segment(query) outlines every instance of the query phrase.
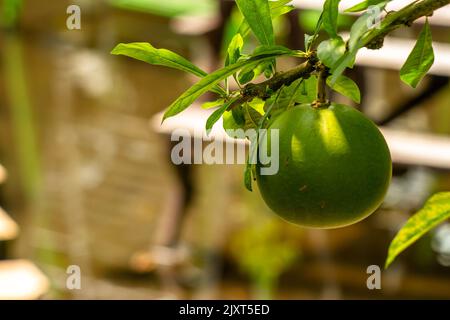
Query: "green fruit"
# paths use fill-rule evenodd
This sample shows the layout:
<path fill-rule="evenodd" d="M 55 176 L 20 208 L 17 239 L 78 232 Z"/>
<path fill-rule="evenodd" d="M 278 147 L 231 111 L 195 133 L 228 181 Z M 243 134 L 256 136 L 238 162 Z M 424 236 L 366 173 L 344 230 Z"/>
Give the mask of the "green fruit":
<path fill-rule="evenodd" d="M 271 144 L 277 141 L 271 141 L 271 130 L 279 129 L 279 172 L 274 175 L 261 175 L 262 164 L 258 161 L 256 168 L 256 178 L 262 197 L 272 210 L 286 220 L 305 227 L 322 228 L 334 228 L 346 226 L 357 222 L 367 217 L 379 207 L 387 191 L 392 176 L 392 164 L 389 150 L 384 138 L 375 124 L 354 108 L 342 105 L 333 104 L 326 108 L 318 108 L 308 105 L 304 105 L 290 109 L 275 119 L 268 129 L 267 144 L 261 143 L 261 152 L 271 151 Z"/>

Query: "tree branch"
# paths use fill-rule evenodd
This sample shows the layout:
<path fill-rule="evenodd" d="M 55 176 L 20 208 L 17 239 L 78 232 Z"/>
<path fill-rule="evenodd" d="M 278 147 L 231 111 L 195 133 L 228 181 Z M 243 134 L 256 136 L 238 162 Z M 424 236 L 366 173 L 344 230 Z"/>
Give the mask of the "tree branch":
<path fill-rule="evenodd" d="M 435 10 L 450 4 L 450 0 L 419 0 L 397 11 L 388 13 L 381 23 L 380 27 L 372 30 L 362 39 L 362 46 L 372 49 L 378 49 L 382 47 L 384 38 L 391 32 L 402 26 L 411 26 L 414 21 L 422 17 L 431 16 Z M 278 90 L 283 86 L 288 86 L 296 80 L 301 78 L 308 79 L 313 72 L 317 71 L 319 61 L 315 52 L 312 52 L 305 62 L 288 71 L 277 73 L 271 78 L 258 84 L 249 83 L 241 90 L 241 98 L 236 101 L 229 109 L 231 109 L 236 106 L 250 101 L 254 98 L 260 98 L 264 100 L 270 97 L 270 93 Z"/>
<path fill-rule="evenodd" d="M 267 94 L 269 90 L 275 92 L 283 86 L 289 86 L 291 83 L 300 78 L 308 78 L 315 69 L 316 68 L 317 58 L 313 58 L 311 57 L 305 62 L 299 65 L 294 68 L 287 71 L 278 73 L 273 77 L 261 83 L 257 84 L 253 84 L 251 83 L 245 86 L 242 91 L 242 96 L 250 98 L 257 97 L 264 99 L 268 98 Z"/>
<path fill-rule="evenodd" d="M 411 26 L 416 19 L 427 16 L 432 16 L 435 10 L 450 4 L 450 0 L 421 0 L 423 1 L 414 2 L 407 6 L 396 12 L 390 12 L 381 23 L 380 27 L 374 29 L 363 38 L 363 46 L 364 46 L 370 49 L 378 49 L 382 47 L 384 38 L 393 31 L 403 26 Z"/>

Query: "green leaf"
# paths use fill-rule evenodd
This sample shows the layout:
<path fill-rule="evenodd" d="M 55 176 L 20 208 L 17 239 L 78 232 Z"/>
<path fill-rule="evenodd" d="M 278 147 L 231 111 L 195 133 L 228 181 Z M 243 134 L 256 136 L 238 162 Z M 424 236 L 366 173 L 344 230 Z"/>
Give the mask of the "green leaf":
<path fill-rule="evenodd" d="M 302 83 L 300 93 L 301 91 L 301 95 L 298 95 L 296 99 L 296 103 L 311 103 L 316 100 L 317 96 L 317 78 L 316 76 L 312 76 L 309 78 L 304 80 Z"/>
<path fill-rule="evenodd" d="M 372 14 L 366 12 L 356 20 L 354 24 L 352 25 L 350 33 L 350 38 L 348 42 L 349 52 L 353 52 L 358 49 L 360 45 L 360 41 L 363 35 L 369 30 L 370 26 L 369 22 L 372 18 Z"/>
<path fill-rule="evenodd" d="M 244 44 L 244 42 L 243 38 L 240 33 L 237 33 L 232 39 L 228 47 L 227 52 L 227 57 L 225 62 L 225 66 L 236 63 L 241 56 L 242 49 Z"/>
<path fill-rule="evenodd" d="M 334 84 L 331 84 L 330 78 L 327 79 L 327 84 L 335 91 L 351 99 L 355 102 L 359 104 L 361 101 L 361 95 L 360 90 L 357 84 L 351 79 L 343 75 L 342 75 L 337 78 L 337 79 Z"/>
<path fill-rule="evenodd" d="M 389 2 L 390 0 L 366 0 L 359 3 L 357 4 L 352 7 L 345 10 L 345 12 L 359 12 L 368 9 L 368 7 L 372 6 L 373 5 L 377 5 L 384 2 Z"/>
<path fill-rule="evenodd" d="M 238 106 L 229 111 L 225 111 L 223 115 L 223 127 L 225 131 L 231 130 L 244 129 L 245 123 L 245 119 L 242 106 Z M 228 134 L 233 138 L 237 138 L 237 136 Z"/>
<path fill-rule="evenodd" d="M 278 1 L 270 1 L 269 4 L 271 16 L 272 21 L 273 20 L 284 14 L 293 10 L 295 8 L 292 6 L 285 5 L 293 0 L 280 0 Z M 250 32 L 250 27 L 247 21 L 244 19 L 238 29 L 238 33 L 240 33 L 244 39 Z"/>
<path fill-rule="evenodd" d="M 218 99 L 214 101 L 209 101 L 202 104 L 202 109 L 210 109 L 215 107 L 222 106 L 225 102 L 225 100 L 223 99 Z"/>
<path fill-rule="evenodd" d="M 242 70 L 241 71 L 238 77 L 238 82 L 242 85 L 247 83 L 251 81 L 256 77 L 254 69 L 259 67 L 260 65 L 260 64 L 256 67 L 246 68 Z"/>
<path fill-rule="evenodd" d="M 252 189 L 252 165 L 249 163 L 247 163 L 246 168 L 244 172 L 244 184 L 247 190 L 249 190 L 250 192 L 254 191 Z"/>
<path fill-rule="evenodd" d="M 277 95 L 273 95 L 265 101 L 264 109 L 264 118 L 268 118 L 273 119 L 280 115 L 288 109 L 294 107 L 298 101 L 299 96 L 301 96 L 301 88 L 303 84 L 304 79 L 298 79 L 288 86 L 283 86 L 279 91 Z"/>
<path fill-rule="evenodd" d="M 139 11 L 141 12 L 154 14 L 156 16 L 160 16 L 172 18 L 180 16 L 208 16 L 211 12 L 215 12 L 218 8 L 216 1 L 206 0 L 172 0 L 168 1 L 154 0 L 108 0 L 106 3 L 122 9 Z"/>
<path fill-rule="evenodd" d="M 270 46 L 263 45 L 256 47 L 251 57 L 254 57 L 262 55 L 288 55 L 292 56 L 301 57 L 303 53 L 304 52 L 302 52 L 298 50 L 292 50 L 280 45 L 272 45 Z"/>
<path fill-rule="evenodd" d="M 206 125 L 205 127 L 208 135 L 210 131 L 216 122 L 221 118 L 224 113 L 228 108 L 233 103 L 239 98 L 237 97 L 233 99 L 232 99 L 223 105 L 212 113 L 207 120 Z"/>
<path fill-rule="evenodd" d="M 244 108 L 242 105 L 237 108 L 232 109 L 232 117 L 236 124 L 241 127 L 244 128 L 245 123 Z"/>
<path fill-rule="evenodd" d="M 244 105 L 244 110 L 245 124 L 244 129 L 247 130 L 251 128 L 253 129 L 257 129 L 259 127 L 261 120 L 264 116 L 258 111 L 250 105 L 248 103 Z"/>
<path fill-rule="evenodd" d="M 271 16 L 272 20 L 273 20 L 281 16 L 290 12 L 295 9 L 294 6 L 288 5 L 279 6 L 279 7 L 272 6 L 272 2 L 270 2 L 271 12 Z"/>
<path fill-rule="evenodd" d="M 304 45 L 306 49 L 307 51 L 308 49 L 312 44 L 314 42 L 315 38 L 313 35 L 305 34 L 304 37 Z"/>
<path fill-rule="evenodd" d="M 316 24 L 315 30 L 313 36 L 305 35 L 305 48 L 306 52 L 309 52 L 314 42 L 318 37 L 320 30 L 321 29 L 323 24 L 323 20 L 324 12 L 322 11 Z"/>
<path fill-rule="evenodd" d="M 269 1 L 269 5 L 272 12 L 275 9 L 284 7 L 288 4 L 292 2 L 294 0 L 279 0 L 275 1 Z"/>
<path fill-rule="evenodd" d="M 299 79 L 295 81 L 289 86 L 284 86 L 280 91 L 278 96 L 276 98 L 277 102 L 276 104 L 272 103 L 275 98 L 274 95 L 271 99 L 267 100 L 267 104 L 270 105 L 274 104 L 272 113 L 273 117 L 277 116 L 287 109 L 299 104 L 309 104 L 316 100 L 317 94 L 317 76 L 311 76 L 307 79 Z"/>
<path fill-rule="evenodd" d="M 416 88 L 418 84 L 423 78 L 430 69 L 434 62 L 434 53 L 432 45 L 432 37 L 431 30 L 429 25 L 428 19 L 420 34 L 416 44 L 409 56 L 407 60 L 403 66 L 400 71 L 400 77 L 402 81 L 414 88 Z"/>
<path fill-rule="evenodd" d="M 268 0 L 235 0 L 240 10 L 252 31 L 262 45 L 274 45 L 274 35 L 269 2 Z"/>
<path fill-rule="evenodd" d="M 323 11 L 323 26 L 325 30 L 329 35 L 332 38 L 337 37 L 337 24 L 339 12 L 339 6 L 340 0 L 326 0 L 324 4 Z"/>
<path fill-rule="evenodd" d="M 167 49 L 157 49 L 148 43 L 127 43 L 129 44 L 119 43 L 111 52 L 111 54 L 118 55 L 122 55 L 126 56 L 155 65 L 159 65 L 177 69 L 194 74 L 199 77 L 203 77 L 208 74 L 181 56 Z"/>
<path fill-rule="evenodd" d="M 356 50 L 355 52 L 351 52 L 347 51 L 338 61 L 335 65 L 331 70 L 330 85 L 333 85 L 342 74 L 345 70 L 348 67 L 352 66 L 355 60 L 356 56 Z"/>
<path fill-rule="evenodd" d="M 256 66 L 259 62 L 272 59 L 278 56 L 287 55 L 297 55 L 298 53 L 289 49 L 279 46 L 263 46 L 258 48 L 258 52 L 246 60 L 241 60 L 236 63 L 216 71 L 206 76 L 186 91 L 174 102 L 168 108 L 163 117 L 163 121 L 169 117 L 173 116 L 181 112 L 190 106 L 194 101 L 221 81 L 235 73 L 244 67 L 253 65 Z"/>
<path fill-rule="evenodd" d="M 260 63 L 256 66 L 257 67 L 252 66 L 242 69 L 239 75 L 238 80 L 240 84 L 245 84 L 253 80 L 258 76 L 265 72 L 265 71 L 271 67 L 272 63 L 272 61 L 264 61 Z"/>
<path fill-rule="evenodd" d="M 354 62 L 358 51 L 363 45 L 363 36 L 369 31 L 371 27 L 370 20 L 373 19 L 373 13 L 369 12 L 366 12 L 358 18 L 351 28 L 350 34 L 350 38 L 348 42 L 348 50 L 338 61 L 331 69 L 331 84 L 334 84 L 347 67 L 353 67 Z M 386 4 L 385 3 L 381 3 L 377 5 L 380 9 Z"/>
<path fill-rule="evenodd" d="M 386 259 L 385 268 L 386 268 L 391 264 L 398 255 L 426 233 L 450 217 L 450 192 L 437 193 L 429 199 L 421 210 L 411 217 L 397 234 L 391 243 L 388 252 L 387 261 Z"/>
<path fill-rule="evenodd" d="M 340 36 L 332 39 L 327 40 L 320 43 L 317 49 L 317 53 L 319 58 L 327 67 L 332 68 L 339 60 L 345 53 L 346 47 L 344 40 Z"/>
<path fill-rule="evenodd" d="M 204 77 L 208 74 L 183 57 L 167 49 L 157 49 L 148 43 L 137 42 L 135 43 L 130 43 L 126 44 L 122 43 L 118 44 L 110 53 L 114 55 L 122 55 L 136 59 L 154 65 L 164 66 L 184 71 L 200 77 Z M 221 87 L 210 88 L 213 91 L 222 95 L 226 92 Z"/>

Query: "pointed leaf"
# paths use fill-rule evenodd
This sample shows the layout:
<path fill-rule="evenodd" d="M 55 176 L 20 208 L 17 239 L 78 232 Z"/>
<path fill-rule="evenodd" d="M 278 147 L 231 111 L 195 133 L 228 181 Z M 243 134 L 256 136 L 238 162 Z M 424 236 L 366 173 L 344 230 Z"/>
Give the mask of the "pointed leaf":
<path fill-rule="evenodd" d="M 383 2 L 388 2 L 391 0 L 364 0 L 366 1 L 362 1 L 362 2 L 355 5 L 350 8 L 346 9 L 345 12 L 359 12 L 368 9 L 370 6 L 379 4 Z"/>
<path fill-rule="evenodd" d="M 432 45 L 432 39 L 431 30 L 429 25 L 428 19 L 420 34 L 416 44 L 409 56 L 407 60 L 403 66 L 400 71 L 400 77 L 402 81 L 414 88 L 416 87 L 430 69 L 434 62 L 434 53 Z"/>
<path fill-rule="evenodd" d="M 203 77 L 207 75 L 207 73 L 193 64 L 183 57 L 167 49 L 156 49 L 150 43 L 137 42 L 135 43 L 130 43 L 126 44 L 122 43 L 118 44 L 110 53 L 114 55 L 123 55 L 154 65 L 164 66 L 184 71 L 190 73 L 199 77 Z M 224 90 L 218 87 L 213 89 L 217 93 L 223 94 Z"/>
<path fill-rule="evenodd" d="M 210 109 L 215 107 L 222 106 L 225 102 L 225 100 L 223 99 L 218 99 L 214 101 L 209 101 L 202 104 L 202 109 Z"/>
<path fill-rule="evenodd" d="M 340 36 L 335 38 L 331 39 L 321 42 L 318 47 L 317 52 L 319 58 L 327 67 L 332 68 L 339 60 L 345 53 L 346 47 L 344 40 Z"/>
<path fill-rule="evenodd" d="M 256 129 L 259 127 L 261 120 L 264 116 L 261 114 L 255 109 L 248 104 L 245 104 L 244 107 L 245 126 L 244 128 L 245 130 L 252 129 Z"/>
<path fill-rule="evenodd" d="M 207 120 L 206 125 L 206 130 L 208 134 L 216 122 L 221 118 L 224 113 L 228 108 L 233 103 L 237 100 L 237 98 L 233 98 L 235 99 L 232 99 L 226 103 L 212 113 Z"/>
<path fill-rule="evenodd" d="M 359 103 L 361 102 L 361 95 L 360 90 L 357 84 L 351 79 L 343 75 L 339 76 L 341 77 L 338 77 L 334 84 L 331 84 L 330 78 L 327 79 L 327 84 L 335 91 L 353 100 L 354 102 Z"/>
<path fill-rule="evenodd" d="M 244 43 L 243 36 L 239 33 L 237 33 L 232 39 L 228 47 L 227 52 L 227 57 L 225 62 L 225 66 L 236 63 L 240 57 Z"/>
<path fill-rule="evenodd" d="M 251 192 L 253 191 L 252 188 L 252 165 L 248 163 L 246 166 L 246 168 L 244 174 L 244 184 L 247 190 Z"/>
<path fill-rule="evenodd" d="M 240 10 L 248 24 L 250 28 L 257 38 L 262 45 L 274 45 L 274 35 L 269 3 L 268 0 L 235 0 Z"/>
<path fill-rule="evenodd" d="M 354 62 L 358 51 L 363 45 L 362 39 L 365 34 L 370 30 L 373 25 L 369 22 L 373 19 L 373 12 L 366 12 L 358 18 L 351 28 L 350 34 L 350 38 L 348 42 L 348 50 L 338 61 L 331 70 L 332 75 L 330 80 L 333 85 L 339 77 L 345 70 L 348 67 L 353 67 Z M 381 3 L 377 5 L 379 9 L 385 6 L 385 3 Z"/>
<path fill-rule="evenodd" d="M 270 8 L 271 18 L 273 20 L 286 13 L 291 11 L 295 8 L 294 7 L 286 4 L 292 1 L 293 0 L 281 0 L 277 1 L 270 1 L 269 4 Z M 250 31 L 250 27 L 247 21 L 244 19 L 238 29 L 238 33 L 240 33 L 241 34 L 243 38 L 247 37 Z"/>
<path fill-rule="evenodd" d="M 244 67 L 249 66 L 256 66 L 259 62 L 272 59 L 278 56 L 287 55 L 297 55 L 297 52 L 280 46 L 263 46 L 254 51 L 258 51 L 253 56 L 246 60 L 239 61 L 222 69 L 220 69 L 206 76 L 186 91 L 174 102 L 168 108 L 163 117 L 163 121 L 169 117 L 173 116 L 181 112 L 190 106 L 194 101 L 221 81 L 235 73 Z"/>
<path fill-rule="evenodd" d="M 446 220 L 450 218 L 450 192 L 437 193 L 429 199 L 421 210 L 410 218 L 398 233 L 390 245 L 388 252 L 388 256 L 385 265 L 386 269 L 394 260 L 398 255 L 426 233 Z"/>
<path fill-rule="evenodd" d="M 323 11 L 323 26 L 325 30 L 329 35 L 332 38 L 337 37 L 337 26 L 339 11 L 339 6 L 340 0 L 326 0 L 324 4 Z"/>

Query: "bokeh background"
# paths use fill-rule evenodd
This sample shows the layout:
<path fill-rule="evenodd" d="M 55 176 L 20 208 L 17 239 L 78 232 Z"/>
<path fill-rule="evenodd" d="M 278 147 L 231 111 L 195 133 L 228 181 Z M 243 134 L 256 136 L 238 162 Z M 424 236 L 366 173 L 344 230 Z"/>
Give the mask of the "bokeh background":
<path fill-rule="evenodd" d="M 261 200 L 257 190 L 250 194 L 243 186 L 243 165 L 210 165 L 174 166 L 170 160 L 170 137 L 151 125 L 151 118 L 163 110 L 196 80 L 179 71 L 153 66 L 109 53 L 117 43 L 143 41 L 172 50 L 190 59 L 206 70 L 215 70 L 222 61 L 221 51 L 242 19 L 232 1 L 206 0 L 145 0 L 75 1 L 0 0 L 0 162 L 8 176 L 0 188 L 0 205 L 21 227 L 13 239 L 0 240 L 0 292 L 5 296 L 20 289 L 20 281 L 25 281 L 12 261 L 32 262 L 41 280 L 24 285 L 26 297 L 50 299 L 230 299 L 272 298 L 277 299 L 347 299 L 450 298 L 450 224 L 445 224 L 416 243 L 387 270 L 382 270 L 382 290 L 369 290 L 366 285 L 368 265 L 383 266 L 390 241 L 401 226 L 435 191 L 450 190 L 450 162 L 428 163 L 412 158 L 396 162 L 393 182 L 383 206 L 373 215 L 361 223 L 338 230 L 307 230 L 286 223 L 274 215 Z M 448 155 L 450 148 L 450 70 L 440 63 L 415 91 L 399 81 L 398 70 L 372 59 L 369 66 L 363 63 L 347 74 L 361 85 L 363 101 L 359 108 L 380 125 L 403 134 L 402 147 L 411 149 L 415 147 L 407 138 L 412 133 L 424 139 L 425 150 L 436 150 L 433 139 L 438 137 L 441 150 Z M 311 33 L 319 14 L 309 2 L 298 0 L 294 11 L 274 21 L 278 43 L 299 49 L 303 48 L 303 33 Z M 450 26 L 445 19 L 432 24 L 434 40 L 439 43 L 439 62 L 450 60 Z M 68 30 L 66 9 L 71 3 L 81 7 L 81 30 Z M 67 267 L 80 266 L 82 290 L 70 290 L 67 286 Z M 420 23 L 392 34 L 399 42 L 416 39 L 421 27 Z M 339 21 L 344 33 L 356 17 L 343 15 Z M 291 67 L 296 62 L 284 58 L 279 68 Z"/>

